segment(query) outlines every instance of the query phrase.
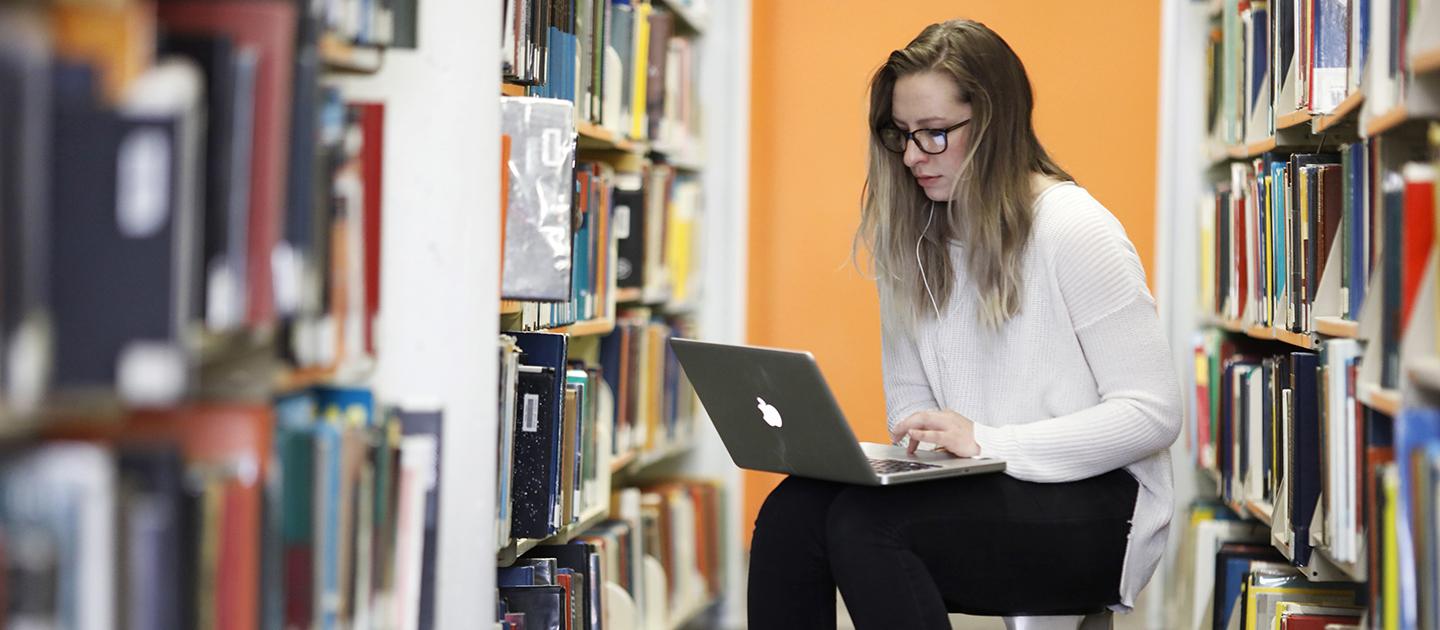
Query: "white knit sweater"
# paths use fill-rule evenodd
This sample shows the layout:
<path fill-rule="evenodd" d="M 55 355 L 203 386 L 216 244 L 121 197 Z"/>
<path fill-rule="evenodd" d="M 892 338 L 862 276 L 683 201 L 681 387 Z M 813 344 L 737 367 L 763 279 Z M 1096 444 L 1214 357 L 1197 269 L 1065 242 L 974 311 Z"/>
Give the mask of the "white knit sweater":
<path fill-rule="evenodd" d="M 1182 426 L 1181 397 L 1153 299 L 1146 286 L 1143 266 L 1119 221 L 1084 189 L 1068 182 L 1050 187 L 1036 199 L 1036 220 L 1024 261 L 1022 311 L 997 331 L 978 322 L 978 295 L 965 270 L 962 245 L 950 246 L 958 282 L 938 324 L 929 311 L 912 333 L 895 326 L 884 326 L 882 355 L 888 422 L 891 427 L 917 410 L 950 409 L 976 422 L 975 437 L 983 454 L 1007 460 L 1006 475 L 1033 482 L 1062 482 L 1087 478 L 1123 467 L 1137 479 L 1139 487 L 1120 587 L 1122 613 L 1129 610 L 1163 555 L 1172 509 L 1172 474 L 1168 450 Z M 882 286 L 882 303 L 889 299 Z"/>

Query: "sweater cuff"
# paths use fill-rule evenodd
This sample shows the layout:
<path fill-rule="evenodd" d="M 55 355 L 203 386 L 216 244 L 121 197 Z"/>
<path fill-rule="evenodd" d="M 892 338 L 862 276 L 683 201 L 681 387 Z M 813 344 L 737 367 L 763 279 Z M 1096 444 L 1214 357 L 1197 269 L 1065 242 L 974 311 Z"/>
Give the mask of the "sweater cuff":
<path fill-rule="evenodd" d="M 1010 459 L 1016 447 L 1016 438 L 1012 426 L 994 427 L 974 422 L 974 437 L 977 444 L 980 448 L 980 457 L 1000 459 Z"/>

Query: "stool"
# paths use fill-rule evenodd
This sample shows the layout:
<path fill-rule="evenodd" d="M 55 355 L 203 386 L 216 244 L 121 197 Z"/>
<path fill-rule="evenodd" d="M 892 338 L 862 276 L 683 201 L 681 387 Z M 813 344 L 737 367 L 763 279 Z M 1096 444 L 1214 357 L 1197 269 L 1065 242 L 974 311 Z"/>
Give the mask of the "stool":
<path fill-rule="evenodd" d="M 1003 618 L 1007 630 L 1112 630 L 1113 616 L 1111 611 L 1106 610 L 1101 612 L 1085 615 L 1031 616 L 1008 616 Z"/>

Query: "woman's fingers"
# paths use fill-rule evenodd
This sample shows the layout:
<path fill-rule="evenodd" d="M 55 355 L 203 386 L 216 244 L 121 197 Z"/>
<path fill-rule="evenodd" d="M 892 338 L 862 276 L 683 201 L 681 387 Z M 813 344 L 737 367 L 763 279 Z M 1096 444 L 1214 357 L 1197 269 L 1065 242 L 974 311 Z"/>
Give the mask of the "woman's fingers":
<path fill-rule="evenodd" d="M 925 411 L 920 411 L 912 414 L 897 424 L 891 432 L 892 441 L 897 441 L 902 437 L 906 436 L 911 431 L 917 429 L 934 429 L 938 427 L 931 412 Z"/>
<path fill-rule="evenodd" d="M 907 450 L 909 454 L 913 455 L 921 442 L 925 442 L 933 444 L 940 444 L 945 433 L 941 430 L 911 429 L 908 434 L 910 439 Z"/>

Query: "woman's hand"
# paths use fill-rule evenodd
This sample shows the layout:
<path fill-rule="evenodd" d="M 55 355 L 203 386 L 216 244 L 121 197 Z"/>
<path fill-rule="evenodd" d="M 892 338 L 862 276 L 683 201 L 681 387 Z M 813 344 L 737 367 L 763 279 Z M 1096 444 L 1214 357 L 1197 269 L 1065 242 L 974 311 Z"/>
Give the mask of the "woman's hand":
<path fill-rule="evenodd" d="M 972 457 L 980 455 L 980 448 L 974 437 L 973 421 L 953 411 L 930 410 L 917 412 L 911 415 L 896 425 L 891 432 L 892 441 L 897 442 L 904 437 L 909 437 L 908 452 L 913 454 L 921 441 L 938 445 L 942 449 L 961 457 Z"/>

